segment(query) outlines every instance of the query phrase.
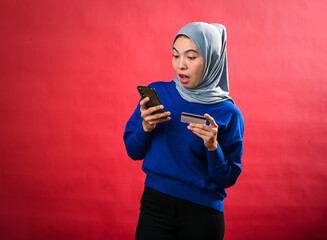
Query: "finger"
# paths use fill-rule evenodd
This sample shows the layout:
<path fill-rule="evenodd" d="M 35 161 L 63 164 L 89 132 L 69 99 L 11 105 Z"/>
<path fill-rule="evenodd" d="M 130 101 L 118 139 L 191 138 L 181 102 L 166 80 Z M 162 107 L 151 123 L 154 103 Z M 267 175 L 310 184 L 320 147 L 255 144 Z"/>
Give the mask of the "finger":
<path fill-rule="evenodd" d="M 166 121 L 172 119 L 169 117 L 171 113 L 169 112 L 163 112 L 165 113 L 160 113 L 152 115 L 148 115 L 144 117 L 144 120 L 152 124 L 154 124 Z"/>
<path fill-rule="evenodd" d="M 148 97 L 145 98 L 140 101 L 140 109 L 141 111 L 145 111 L 147 108 L 146 107 L 146 103 L 151 99 Z"/>
<path fill-rule="evenodd" d="M 190 130 L 197 135 L 203 139 L 203 140 L 208 141 L 211 139 L 216 139 L 217 137 L 218 132 L 218 128 L 214 128 L 209 126 L 203 125 L 205 126 L 196 127 L 192 127 L 190 123 L 190 126 L 188 126 L 189 131 Z"/>
<path fill-rule="evenodd" d="M 208 114 L 206 114 L 204 115 L 207 120 L 209 121 L 211 125 L 217 128 L 218 128 L 218 126 L 215 121 L 213 117 L 212 117 Z"/>
<path fill-rule="evenodd" d="M 189 126 L 189 128 L 194 129 L 199 129 L 209 132 L 211 131 L 212 127 L 204 124 L 191 123 Z"/>
<path fill-rule="evenodd" d="M 147 109 L 145 103 L 142 103 L 140 110 L 141 112 L 141 116 L 144 120 L 147 116 L 152 115 L 152 113 L 158 111 L 158 110 L 162 110 L 164 107 L 161 105 L 160 105 L 153 107 Z"/>
<path fill-rule="evenodd" d="M 203 136 L 200 134 L 196 132 L 192 131 L 194 134 L 203 139 Z"/>
<path fill-rule="evenodd" d="M 157 119 L 153 121 L 151 121 L 155 124 L 156 124 L 168 121 L 172 118 L 169 117 L 165 117 L 167 118 L 163 118 Z"/>
<path fill-rule="evenodd" d="M 205 134 L 201 133 L 203 132 L 196 131 L 192 131 L 193 133 L 199 137 L 205 141 L 203 142 L 209 142 L 211 138 L 212 137 Z"/>
<path fill-rule="evenodd" d="M 164 106 L 162 105 L 157 105 L 159 106 L 155 106 L 148 109 L 148 110 L 150 113 L 151 114 L 157 111 L 164 109 Z"/>
<path fill-rule="evenodd" d="M 198 126 L 193 126 L 192 128 L 191 124 L 189 127 L 188 125 L 188 129 L 192 131 L 192 132 L 198 134 L 196 135 L 208 136 L 212 136 L 215 134 L 211 131 L 209 130 L 211 129 L 205 129 L 204 130 L 205 126 L 201 126 L 197 127 Z"/>

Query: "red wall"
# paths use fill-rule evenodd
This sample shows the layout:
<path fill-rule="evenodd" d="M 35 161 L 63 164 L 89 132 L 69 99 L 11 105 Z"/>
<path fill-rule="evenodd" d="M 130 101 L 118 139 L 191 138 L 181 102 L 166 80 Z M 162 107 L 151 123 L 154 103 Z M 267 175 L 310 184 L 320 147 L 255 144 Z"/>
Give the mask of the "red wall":
<path fill-rule="evenodd" d="M 327 153 L 327 67 L 326 1 L 303 0 L 299 1 L 284 0 L 270 1 L 253 0 L 231 1 L 206 0 L 200 1 L 153 0 L 89 1 L 1 0 L 0 5 L 0 213 L 0 239 L 101 239 L 122 240 L 133 239 L 138 215 L 139 201 L 143 188 L 144 175 L 141 171 L 141 162 L 134 162 L 127 157 L 122 139 L 125 124 L 136 105 L 139 97 L 135 86 L 160 80 L 169 82 L 175 75 L 171 65 L 171 44 L 176 33 L 185 24 L 194 21 L 222 22 L 228 29 L 228 53 L 231 94 L 244 115 L 246 125 L 244 143 L 243 172 L 237 184 L 228 190 L 229 197 L 225 201 L 226 239 L 327 239 L 326 157 Z"/>

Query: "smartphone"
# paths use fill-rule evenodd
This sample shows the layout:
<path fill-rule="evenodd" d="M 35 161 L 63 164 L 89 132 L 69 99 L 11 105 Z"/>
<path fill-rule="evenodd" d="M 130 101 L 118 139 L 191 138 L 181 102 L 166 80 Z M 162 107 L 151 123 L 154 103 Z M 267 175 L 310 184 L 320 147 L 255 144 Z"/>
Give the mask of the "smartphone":
<path fill-rule="evenodd" d="M 151 87 L 142 86 L 138 86 L 137 89 L 140 94 L 142 98 L 143 99 L 147 97 L 151 98 L 150 99 L 150 101 L 146 103 L 146 107 L 148 108 L 160 105 L 162 105 L 160 100 L 156 92 L 155 88 Z M 156 111 L 152 113 L 152 115 L 155 114 L 159 113 L 163 113 L 166 111 L 163 109 Z"/>

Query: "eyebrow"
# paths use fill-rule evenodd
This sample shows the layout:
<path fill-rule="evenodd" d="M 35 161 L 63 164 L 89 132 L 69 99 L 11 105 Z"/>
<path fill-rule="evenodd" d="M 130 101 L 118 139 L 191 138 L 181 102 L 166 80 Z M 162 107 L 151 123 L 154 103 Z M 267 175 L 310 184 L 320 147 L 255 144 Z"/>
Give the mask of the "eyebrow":
<path fill-rule="evenodd" d="M 199 52 L 193 49 L 188 49 L 190 50 L 186 50 L 185 53 L 193 52 L 199 54 Z M 173 50 L 178 51 L 176 52 L 180 52 L 174 47 L 173 46 Z"/>

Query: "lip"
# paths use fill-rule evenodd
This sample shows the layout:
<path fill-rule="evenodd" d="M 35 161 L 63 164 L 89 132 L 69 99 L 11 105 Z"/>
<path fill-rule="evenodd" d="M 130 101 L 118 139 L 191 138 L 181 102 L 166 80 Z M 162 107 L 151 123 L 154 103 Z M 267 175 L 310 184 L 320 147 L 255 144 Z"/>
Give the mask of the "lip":
<path fill-rule="evenodd" d="M 190 78 L 190 77 L 184 74 L 179 74 L 179 78 L 182 84 L 187 84 L 189 82 Z"/>

